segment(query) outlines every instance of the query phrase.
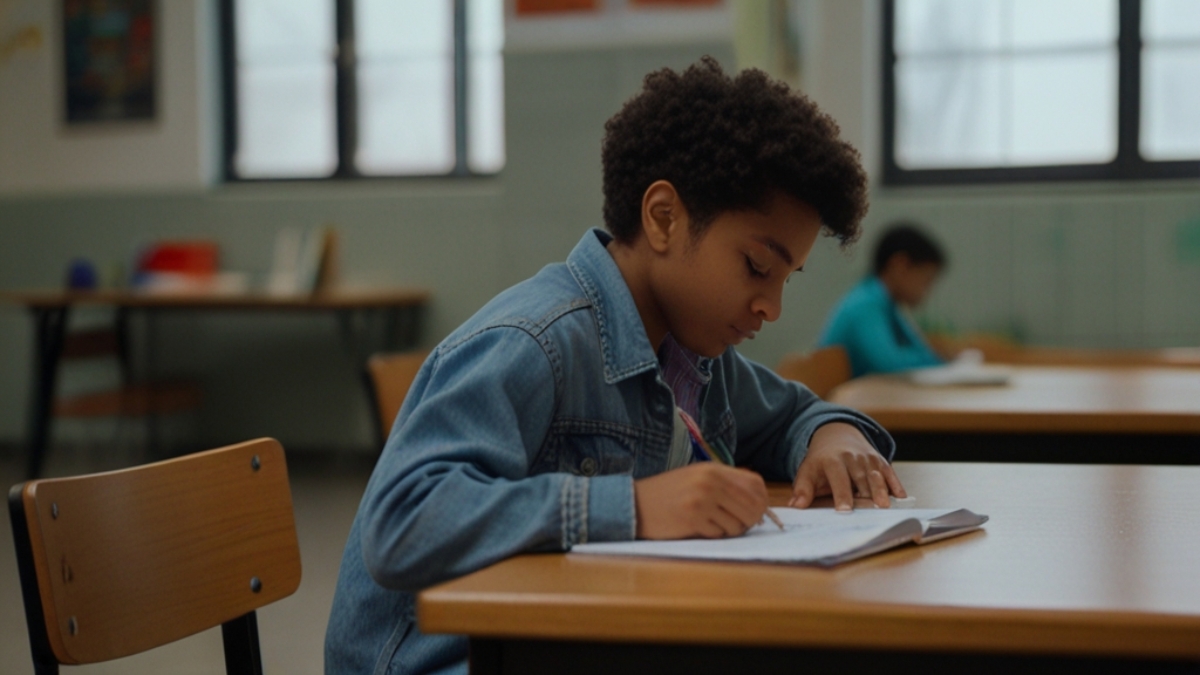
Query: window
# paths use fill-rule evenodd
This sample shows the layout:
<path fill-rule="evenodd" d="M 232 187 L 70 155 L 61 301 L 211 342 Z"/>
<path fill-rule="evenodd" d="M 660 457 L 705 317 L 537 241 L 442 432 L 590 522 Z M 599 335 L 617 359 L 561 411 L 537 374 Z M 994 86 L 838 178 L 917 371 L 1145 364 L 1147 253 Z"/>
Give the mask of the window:
<path fill-rule="evenodd" d="M 1200 176 L 1200 76 L 1200 2 L 1184 0 L 886 0 L 884 14 L 884 104 L 885 184 L 920 184 L 1055 179 L 1117 179 Z"/>
<path fill-rule="evenodd" d="M 496 0 L 222 0 L 225 92 L 225 171 L 228 179 L 300 179 L 483 174 L 496 172 L 504 165 L 503 102 L 503 4 Z"/>

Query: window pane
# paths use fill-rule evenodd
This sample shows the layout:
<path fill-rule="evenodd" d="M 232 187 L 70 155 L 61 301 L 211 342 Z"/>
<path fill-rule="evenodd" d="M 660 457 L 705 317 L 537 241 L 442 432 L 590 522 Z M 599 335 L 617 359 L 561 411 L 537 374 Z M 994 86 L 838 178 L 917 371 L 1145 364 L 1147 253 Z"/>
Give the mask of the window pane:
<path fill-rule="evenodd" d="M 1116 41 L 1118 31 L 1118 7 L 1114 0 L 971 0 L 899 0 L 896 4 L 896 52 L 904 55 L 972 52 L 980 53 L 1014 49 L 1065 49 L 1083 46 L 1095 46 Z"/>
<path fill-rule="evenodd" d="M 982 51 L 998 49 L 1002 42 L 1001 0 L 977 0 L 973 2 L 958 0 L 898 0 L 895 4 L 895 48 L 898 55 L 941 53 L 965 51 Z"/>
<path fill-rule="evenodd" d="M 906 169 L 991 166 L 1002 162 L 1001 73 L 1000 62 L 996 59 L 901 61 L 897 68 L 896 162 Z"/>
<path fill-rule="evenodd" d="M 386 62 L 373 65 L 360 65 L 358 76 L 359 111 L 358 148 L 355 165 L 366 175 L 390 175 L 448 173 L 455 167 L 454 142 L 453 74 L 451 62 L 436 57 L 424 59 L 409 58 L 401 62 Z"/>
<path fill-rule="evenodd" d="M 468 72 L 467 115 L 468 166 L 472 172 L 493 173 L 501 170 L 505 161 L 504 114 L 503 95 L 504 81 L 502 53 L 503 43 L 503 5 L 496 0 L 469 0 L 467 7 Z"/>
<path fill-rule="evenodd" d="M 256 64 L 299 58 L 303 59 L 326 58 L 332 55 L 336 41 L 333 0 L 237 0 L 235 12 L 238 62 Z"/>
<path fill-rule="evenodd" d="M 1011 139 L 1005 163 L 1009 165 L 1037 165 L 1106 163 L 1115 159 L 1117 148 L 1117 62 L 1115 54 L 1085 54 L 1078 55 L 1016 58 L 1012 60 Z"/>
<path fill-rule="evenodd" d="M 334 75 L 332 66 L 301 66 L 239 68 L 238 88 L 238 147 L 234 166 L 238 175 L 249 178 L 276 177 L 322 177 L 332 175 L 337 165 L 334 100 Z"/>
<path fill-rule="evenodd" d="M 1183 160 L 1200 158 L 1200 3 L 1195 0 L 1144 0 L 1142 30 L 1144 45 L 1142 60 L 1142 106 L 1140 138 L 1140 153 L 1148 160 Z"/>
<path fill-rule="evenodd" d="M 1159 49 L 1149 48 L 1143 53 L 1143 106 L 1141 121 L 1140 152 L 1147 159 L 1156 160 L 1200 159 L 1200 48 Z"/>
<path fill-rule="evenodd" d="M 1116 1 L 1080 0 L 897 0 L 896 30 L 897 58 L 896 163 L 905 169 L 1001 167 L 1109 162 L 1116 154 L 1116 43 L 1119 20 Z"/>
<path fill-rule="evenodd" d="M 236 24 L 238 145 L 233 168 L 242 177 L 320 177 L 332 174 L 337 164 L 334 100 L 334 75 L 333 60 L 335 40 L 333 3 L 328 0 L 242 0 L 236 4 Z"/>
<path fill-rule="evenodd" d="M 1200 3 L 1195 0 L 1142 0 L 1142 28 L 1143 38 L 1149 42 L 1168 40 L 1200 40 Z"/>
<path fill-rule="evenodd" d="M 1011 33 L 1011 46 L 1021 49 L 1091 47 L 1115 43 L 1118 35 L 1118 8 L 1116 2 L 1098 2 L 1094 0 L 1011 0 L 1010 13 L 1007 18 Z"/>
<path fill-rule="evenodd" d="M 447 173 L 453 169 L 455 160 L 454 133 L 453 3 L 422 0 L 359 0 L 356 4 L 355 19 L 358 60 L 358 152 L 354 162 L 361 172 L 368 175 L 393 174 Z"/>

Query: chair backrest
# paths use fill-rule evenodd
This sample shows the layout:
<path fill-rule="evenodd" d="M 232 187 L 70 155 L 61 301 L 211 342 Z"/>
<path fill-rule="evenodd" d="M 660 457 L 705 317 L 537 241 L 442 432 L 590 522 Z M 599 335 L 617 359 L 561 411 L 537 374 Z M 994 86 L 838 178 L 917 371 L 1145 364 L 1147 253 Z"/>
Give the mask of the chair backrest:
<path fill-rule="evenodd" d="M 827 347 L 820 348 L 804 354 L 786 354 L 776 368 L 776 373 L 786 379 L 798 381 L 804 384 L 817 395 L 824 398 L 838 385 L 851 379 L 851 368 L 847 352 L 840 346 L 835 345 Z"/>
<path fill-rule="evenodd" d="M 367 365 L 367 372 L 377 412 L 377 427 L 381 442 L 387 437 L 411 385 L 429 353 L 423 350 L 376 354 L 369 358 Z"/>
<path fill-rule="evenodd" d="M 9 504 L 35 670 L 39 673 L 58 673 L 58 664 L 87 664 L 136 654 L 219 625 L 223 627 L 227 673 L 262 673 L 254 610 L 294 593 L 302 575 L 284 450 L 274 439 L 260 439 L 128 469 L 73 477 L 35 480 L 16 485 L 9 491 Z"/>

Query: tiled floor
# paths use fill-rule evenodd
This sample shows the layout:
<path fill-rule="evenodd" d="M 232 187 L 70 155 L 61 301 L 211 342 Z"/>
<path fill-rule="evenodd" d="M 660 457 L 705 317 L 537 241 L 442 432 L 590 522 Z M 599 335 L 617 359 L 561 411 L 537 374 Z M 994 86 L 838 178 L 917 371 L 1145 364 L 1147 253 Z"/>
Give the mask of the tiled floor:
<path fill-rule="evenodd" d="M 302 581 L 297 593 L 257 612 L 265 672 L 269 675 L 322 674 L 324 633 L 344 542 L 370 471 L 365 462 L 332 461 L 327 457 L 289 456 L 289 472 L 302 560 Z M 64 674 L 214 674 L 225 673 L 220 630 L 214 629 L 147 653 L 101 664 L 64 668 Z M 33 673 L 30 657 L 7 506 L 0 522 L 0 674 Z M 47 475 L 64 475 L 108 469 L 92 460 L 62 458 L 48 466 Z M 11 454 L 0 455 L 0 485 L 6 489 L 21 480 L 22 462 Z"/>

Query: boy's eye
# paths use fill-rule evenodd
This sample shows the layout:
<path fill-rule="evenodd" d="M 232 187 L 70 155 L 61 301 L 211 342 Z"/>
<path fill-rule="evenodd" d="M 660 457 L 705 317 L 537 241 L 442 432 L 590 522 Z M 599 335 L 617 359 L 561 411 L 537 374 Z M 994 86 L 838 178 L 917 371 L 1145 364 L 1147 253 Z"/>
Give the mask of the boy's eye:
<path fill-rule="evenodd" d="M 768 277 L 769 269 L 759 265 L 749 256 L 745 256 L 745 258 L 748 270 L 752 277 L 763 278 Z"/>

